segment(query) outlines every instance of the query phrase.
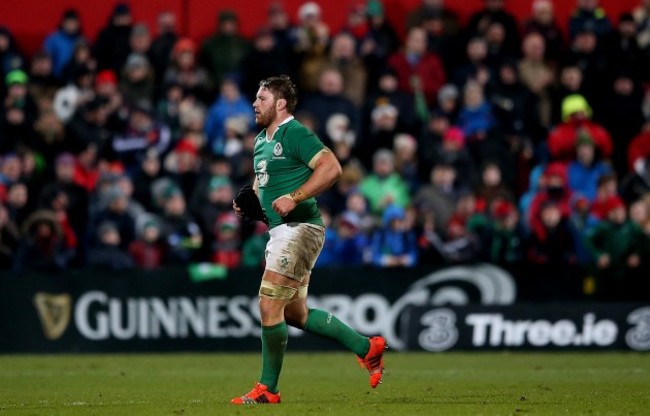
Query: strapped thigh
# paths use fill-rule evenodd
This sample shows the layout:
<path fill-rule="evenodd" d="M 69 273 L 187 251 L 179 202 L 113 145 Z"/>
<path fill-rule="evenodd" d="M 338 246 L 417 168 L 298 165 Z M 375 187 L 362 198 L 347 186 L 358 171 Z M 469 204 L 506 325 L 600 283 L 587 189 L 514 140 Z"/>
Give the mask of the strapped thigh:
<path fill-rule="evenodd" d="M 286 286 L 281 285 L 264 280 L 262 280 L 261 285 L 259 291 L 259 295 L 272 299 L 283 300 L 290 301 L 298 291 L 298 289 L 292 287 Z"/>

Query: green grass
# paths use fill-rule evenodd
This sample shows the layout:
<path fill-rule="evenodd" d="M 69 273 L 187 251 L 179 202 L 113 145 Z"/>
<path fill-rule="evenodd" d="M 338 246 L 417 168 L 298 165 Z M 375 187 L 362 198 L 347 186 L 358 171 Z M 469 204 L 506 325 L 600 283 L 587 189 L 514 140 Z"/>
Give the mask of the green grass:
<path fill-rule="evenodd" d="M 259 358 L 257 354 L 213 354 L 0 356 L 0 415 L 262 415 L 425 415 L 614 414 L 629 415 L 650 413 L 650 354 L 628 353 L 485 353 L 459 354 L 391 353 L 386 357 L 387 368 L 383 384 L 375 390 L 369 388 L 366 374 L 358 367 L 351 354 L 299 354 L 290 352 L 286 357 L 281 384 L 283 403 L 278 406 L 239 407 L 228 404 L 230 398 L 246 392 L 258 376 Z"/>

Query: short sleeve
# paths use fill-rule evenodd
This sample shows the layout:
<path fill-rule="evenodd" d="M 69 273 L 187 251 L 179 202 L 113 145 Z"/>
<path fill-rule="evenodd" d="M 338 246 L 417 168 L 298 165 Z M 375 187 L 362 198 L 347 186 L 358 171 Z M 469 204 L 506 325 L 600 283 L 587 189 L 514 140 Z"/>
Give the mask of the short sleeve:
<path fill-rule="evenodd" d="M 321 141 L 316 134 L 301 126 L 299 128 L 295 128 L 290 131 L 290 141 L 296 158 L 309 167 L 310 163 L 315 156 L 325 148 L 324 144 Z"/>

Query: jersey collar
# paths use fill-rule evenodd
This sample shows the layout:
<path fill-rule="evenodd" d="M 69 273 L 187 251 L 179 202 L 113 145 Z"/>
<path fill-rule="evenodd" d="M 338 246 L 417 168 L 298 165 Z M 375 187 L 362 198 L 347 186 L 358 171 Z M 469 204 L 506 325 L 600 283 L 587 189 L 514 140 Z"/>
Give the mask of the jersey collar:
<path fill-rule="evenodd" d="M 265 138 L 267 142 L 271 142 L 272 141 L 275 134 L 277 133 L 281 126 L 282 126 L 285 124 L 286 124 L 294 119 L 294 116 L 292 115 L 290 116 L 289 116 L 278 125 L 278 127 L 271 137 L 269 138 L 267 134 L 265 134 Z"/>

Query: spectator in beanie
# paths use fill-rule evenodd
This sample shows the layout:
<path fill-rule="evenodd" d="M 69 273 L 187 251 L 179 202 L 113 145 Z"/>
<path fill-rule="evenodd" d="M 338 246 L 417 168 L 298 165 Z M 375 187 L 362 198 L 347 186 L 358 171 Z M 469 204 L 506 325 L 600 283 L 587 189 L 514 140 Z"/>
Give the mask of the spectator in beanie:
<path fill-rule="evenodd" d="M 394 205 L 390 205 L 384 210 L 382 227 L 375 232 L 372 237 L 371 247 L 372 257 L 372 264 L 378 267 L 412 267 L 416 264 L 418 252 L 415 234 L 408 226 L 406 219 L 406 214 L 403 208 Z"/>
<path fill-rule="evenodd" d="M 519 214 L 514 204 L 505 200 L 498 200 L 493 203 L 486 215 L 478 214 L 469 219 L 467 227 L 470 233 L 474 233 L 479 237 L 480 245 L 479 259 L 510 269 L 522 262 L 525 257 L 525 236 L 519 221 Z"/>
<path fill-rule="evenodd" d="M 126 250 L 130 244 L 135 238 L 135 219 L 128 210 L 129 206 L 129 198 L 125 192 L 117 185 L 112 185 L 102 197 L 103 208 L 93 216 L 92 221 L 93 226 L 90 230 L 96 238 L 101 237 L 100 229 L 103 224 L 110 223 L 116 228 L 119 235 L 119 245 L 121 250 Z"/>
<path fill-rule="evenodd" d="M 73 9 L 67 9 L 62 16 L 57 30 L 46 37 L 43 48 L 49 55 L 52 59 L 53 67 L 53 73 L 57 78 L 61 79 L 63 74 L 63 70 L 68 61 L 72 58 L 75 46 L 78 40 L 82 39 L 81 28 L 78 12 Z"/>
<path fill-rule="evenodd" d="M 567 168 L 567 173 L 569 188 L 574 192 L 581 194 L 591 201 L 596 197 L 597 184 L 600 177 L 612 171 L 611 166 L 599 160 L 593 141 L 588 135 L 583 134 L 578 137 L 576 141 L 576 159 L 569 164 Z"/>
<path fill-rule="evenodd" d="M 563 122 L 555 127 L 551 132 L 548 139 L 548 147 L 552 157 L 557 160 L 564 161 L 570 160 L 575 156 L 576 144 L 579 137 L 589 137 L 593 142 L 595 146 L 604 158 L 608 158 L 612 155 L 613 147 L 613 143 L 609 134 L 602 126 L 595 122 L 591 121 L 592 110 L 585 98 L 580 95 L 575 94 L 566 97 L 562 102 L 562 114 Z"/>
<path fill-rule="evenodd" d="M 120 73 L 125 63 L 130 52 L 129 39 L 131 34 L 132 22 L 132 17 L 129 6 L 125 3 L 117 3 L 114 7 L 112 14 L 108 23 L 100 32 L 95 43 L 94 55 L 97 59 L 98 70 L 110 69 L 115 73 Z"/>
<path fill-rule="evenodd" d="M 409 204 L 410 200 L 408 190 L 408 186 L 394 169 L 394 156 L 392 152 L 384 149 L 376 152 L 373 158 L 373 173 L 369 175 L 360 183 L 359 190 L 368 200 L 371 210 L 374 214 L 381 214 L 388 205 L 394 205 L 404 208 Z"/>
<path fill-rule="evenodd" d="M 610 300 L 622 300 L 629 299 L 631 291 L 638 286 L 638 273 L 646 237 L 640 227 L 627 218 L 627 212 L 624 202 L 618 197 L 613 197 L 608 200 L 606 218 L 593 229 L 588 235 L 588 243 L 595 259 L 598 270 L 597 283 L 599 287 L 598 292 L 602 298 Z"/>
<path fill-rule="evenodd" d="M 173 185 L 166 188 L 163 198 L 163 212 L 161 220 L 163 237 L 166 241 L 168 247 L 169 261 L 174 264 L 187 264 L 196 259 L 203 241 L 199 226 L 194 221 L 192 217 L 187 212 L 185 199 L 180 189 Z"/>
<path fill-rule="evenodd" d="M 248 41 L 239 34 L 239 20 L 237 15 L 231 10 L 224 9 L 219 12 L 216 32 L 206 39 L 201 46 L 200 53 L 200 60 L 203 66 L 207 69 L 208 73 L 212 79 L 213 85 L 221 85 L 225 78 L 229 75 L 237 75 L 242 61 L 248 52 L 250 46 Z"/>
<path fill-rule="evenodd" d="M 571 199 L 571 190 L 569 189 L 566 171 L 565 167 L 559 164 L 549 164 L 544 173 L 546 178 L 545 185 L 532 200 L 528 217 L 528 221 L 531 231 L 535 233 L 541 238 L 543 238 L 545 231 L 541 215 L 541 209 L 547 202 L 554 202 L 558 207 L 563 219 L 567 219 L 571 211 L 570 203 Z"/>
<path fill-rule="evenodd" d="M 103 222 L 99 227 L 97 231 L 98 235 L 96 244 L 89 250 L 88 257 L 88 266 L 92 268 L 116 271 L 121 271 L 131 269 L 135 267 L 135 263 L 125 250 L 121 248 L 120 234 L 116 226 L 109 222 Z"/>
<path fill-rule="evenodd" d="M 156 220 L 149 218 L 145 222 L 138 234 L 137 238 L 129 245 L 128 252 L 133 261 L 137 267 L 147 270 L 151 270 L 159 268 L 163 265 L 166 252 L 166 248 L 161 239 L 161 232 L 160 225 Z"/>
<path fill-rule="evenodd" d="M 163 83 L 167 85 L 172 84 L 177 84 L 187 93 L 206 103 L 211 99 L 212 84 L 207 71 L 198 65 L 197 60 L 197 47 L 193 40 L 189 38 L 181 38 L 176 43 L 172 51 L 171 60 L 170 64 L 164 74 Z"/>
<path fill-rule="evenodd" d="M 29 144 L 29 140 L 33 135 L 33 125 L 38 115 L 38 111 L 36 104 L 31 96 L 28 92 L 27 86 L 29 80 L 27 74 L 21 70 L 13 70 L 6 75 L 5 79 L 6 91 L 0 107 L 0 146 L 0 154 L 16 151 L 18 144 Z"/>
<path fill-rule="evenodd" d="M 456 187 L 456 179 L 457 175 L 453 166 L 448 163 L 441 162 L 434 167 L 431 172 L 429 184 L 420 188 L 414 199 L 414 207 L 419 211 L 420 215 L 424 215 L 428 212 L 432 212 L 434 216 L 437 226 L 443 227 L 437 231 L 443 231 L 454 212 L 456 204 L 462 191 Z"/>
<path fill-rule="evenodd" d="M 213 225 L 214 241 L 212 254 L 211 258 L 213 263 L 219 264 L 231 269 L 239 267 L 241 260 L 241 246 L 240 221 L 238 217 L 231 212 L 227 212 L 218 217 Z"/>
<path fill-rule="evenodd" d="M 119 89 L 126 103 L 150 102 L 154 94 L 154 75 L 148 59 L 145 55 L 134 53 L 130 53 L 127 58 L 119 85 Z"/>

